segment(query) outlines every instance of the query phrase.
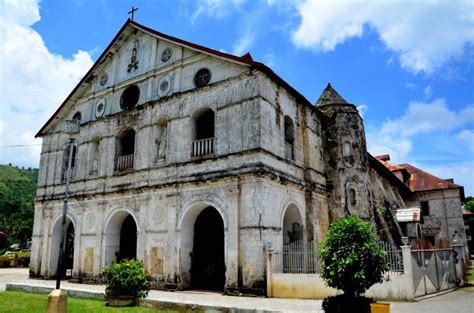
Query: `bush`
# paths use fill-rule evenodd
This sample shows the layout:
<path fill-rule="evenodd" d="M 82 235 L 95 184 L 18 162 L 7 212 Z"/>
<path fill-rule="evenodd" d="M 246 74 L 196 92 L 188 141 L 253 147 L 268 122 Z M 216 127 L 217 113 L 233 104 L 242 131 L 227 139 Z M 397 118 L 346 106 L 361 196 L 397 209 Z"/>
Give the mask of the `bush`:
<path fill-rule="evenodd" d="M 150 290 L 148 277 L 143 268 L 143 264 L 135 260 L 124 260 L 120 263 L 115 263 L 111 266 L 103 271 L 106 287 L 106 296 L 128 296 L 136 299 L 141 298 L 145 298 Z"/>
<path fill-rule="evenodd" d="M 384 251 L 378 244 L 378 237 L 370 224 L 357 217 L 349 216 L 333 223 L 328 231 L 326 240 L 323 242 L 318 251 L 323 264 L 321 275 L 327 285 L 337 289 L 343 290 L 345 295 L 351 297 L 358 297 L 374 284 L 382 282 L 384 272 L 389 269 L 384 257 Z"/>

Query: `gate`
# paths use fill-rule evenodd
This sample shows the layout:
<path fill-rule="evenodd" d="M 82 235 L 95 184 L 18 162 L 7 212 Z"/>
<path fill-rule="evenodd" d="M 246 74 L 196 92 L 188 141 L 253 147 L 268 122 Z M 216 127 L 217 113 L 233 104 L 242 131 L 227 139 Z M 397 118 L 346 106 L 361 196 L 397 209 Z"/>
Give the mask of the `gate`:
<path fill-rule="evenodd" d="M 456 260 L 456 252 L 450 248 L 448 249 L 433 249 L 411 250 L 412 258 L 413 276 L 415 292 L 415 297 L 422 296 L 457 287 Z"/>

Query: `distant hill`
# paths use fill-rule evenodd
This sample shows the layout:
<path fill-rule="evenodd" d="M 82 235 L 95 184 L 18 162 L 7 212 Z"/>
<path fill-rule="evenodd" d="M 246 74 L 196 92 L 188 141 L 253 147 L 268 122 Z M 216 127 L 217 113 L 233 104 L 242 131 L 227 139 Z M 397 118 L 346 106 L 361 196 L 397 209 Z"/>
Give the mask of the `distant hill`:
<path fill-rule="evenodd" d="M 38 177 L 38 169 L 26 169 L 8 165 L 0 165 L 0 231 L 5 232 L 8 236 L 8 244 L 17 243 L 24 245 L 31 239 L 33 225 L 34 209 L 34 199 L 36 192 L 36 188 Z"/>

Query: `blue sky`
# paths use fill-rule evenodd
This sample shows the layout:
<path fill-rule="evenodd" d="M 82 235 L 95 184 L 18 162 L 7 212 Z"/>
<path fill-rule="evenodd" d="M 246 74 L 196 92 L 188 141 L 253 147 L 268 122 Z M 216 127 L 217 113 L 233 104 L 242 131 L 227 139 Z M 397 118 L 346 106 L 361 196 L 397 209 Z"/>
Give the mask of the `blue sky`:
<path fill-rule="evenodd" d="M 453 178 L 465 187 L 467 195 L 474 195 L 474 14 L 474 5 L 469 1 L 394 1 L 246 0 L 190 0 L 160 1 L 66 0 L 22 1 L 6 0 L 0 3 L 1 58 L 0 105 L 0 162 L 38 167 L 40 142 L 32 137 L 86 72 L 126 20 L 128 11 L 133 5 L 139 8 L 135 20 L 151 28 L 192 42 L 239 55 L 250 52 L 254 59 L 265 63 L 313 103 L 329 81 L 347 101 L 358 106 L 364 118 L 369 151 L 375 155 L 389 152 L 394 163 L 410 163 L 444 178 Z M 5 147 L 13 145 L 28 145 L 23 147 Z"/>

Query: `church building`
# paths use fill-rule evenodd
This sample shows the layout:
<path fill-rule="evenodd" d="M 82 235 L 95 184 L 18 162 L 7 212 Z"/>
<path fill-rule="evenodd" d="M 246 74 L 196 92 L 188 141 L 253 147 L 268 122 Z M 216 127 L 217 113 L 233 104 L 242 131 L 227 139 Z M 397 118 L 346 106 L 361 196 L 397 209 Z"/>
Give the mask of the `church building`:
<path fill-rule="evenodd" d="M 355 106 L 349 103 L 328 84 L 317 101 L 313 104 L 265 65 L 252 59 L 251 55 L 236 56 L 211 49 L 155 31 L 129 19 L 83 78 L 36 135 L 43 139 L 35 211 L 30 276 L 50 278 L 56 275 L 62 212 L 69 152 L 73 155 L 67 221 L 66 257 L 66 275 L 77 281 L 101 281 L 101 270 L 115 262 L 129 257 L 142 261 L 156 289 L 201 289 L 262 294 L 265 290 L 265 249 L 282 250 L 282 245 L 301 240 L 317 244 L 323 239 L 331 222 L 346 215 L 357 215 L 372 223 L 385 241 L 400 244 L 402 234 L 395 217 L 396 210 L 405 208 L 403 198 L 411 193 L 410 189 L 387 168 L 367 152 L 363 122 Z M 63 125 L 78 124 L 78 131 L 72 134 Z M 71 152 L 69 142 L 72 137 L 74 145 Z"/>

